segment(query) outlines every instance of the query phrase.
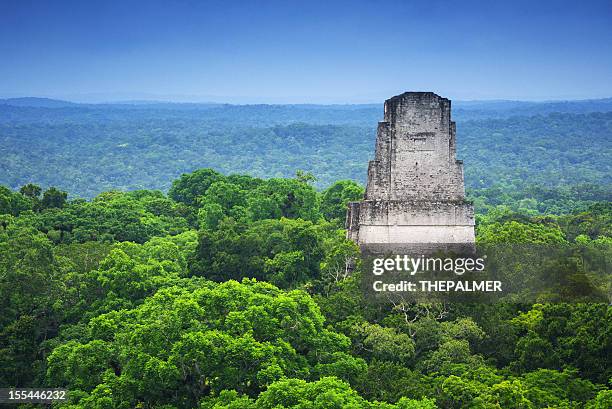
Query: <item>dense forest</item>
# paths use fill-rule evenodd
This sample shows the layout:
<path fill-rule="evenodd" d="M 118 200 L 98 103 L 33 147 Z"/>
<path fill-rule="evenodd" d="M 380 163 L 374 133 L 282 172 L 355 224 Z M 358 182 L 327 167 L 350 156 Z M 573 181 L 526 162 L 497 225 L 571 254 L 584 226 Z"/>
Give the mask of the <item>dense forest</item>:
<path fill-rule="evenodd" d="M 90 409 L 131 408 L 186 409 L 361 409 L 519 409 L 552 408 L 607 409 L 612 407 L 612 306 L 593 303 L 479 304 L 441 303 L 373 304 L 363 295 L 359 265 L 349 274 L 345 263 L 356 258 L 360 249 L 345 238 L 344 221 L 347 202 L 361 199 L 367 163 L 372 154 L 376 123 L 383 115 L 379 105 L 318 106 L 314 105 L 126 104 L 89 105 L 27 98 L 0 101 L 0 387 L 66 387 L 69 399 L 53 407 Z M 566 103 L 480 102 L 454 104 L 453 113 L 458 127 L 458 158 L 464 159 L 467 196 L 475 203 L 477 243 L 577 244 L 609 251 L 612 241 L 611 165 L 612 149 L 612 99 Z M 565 267 L 580 268 L 580 259 Z"/>
<path fill-rule="evenodd" d="M 324 190 L 316 190 L 310 173 L 298 172 L 295 177 L 262 179 L 240 174 L 225 175 L 211 169 L 201 169 L 174 180 L 167 194 L 156 190 L 106 191 L 89 200 L 69 198 L 63 190 L 27 184 L 16 190 L 0 187 L 0 385 L 65 387 L 71 392 L 62 408 L 205 408 L 214 409 L 347 408 L 423 409 L 444 408 L 609 408 L 612 403 L 612 307 L 604 304 L 408 304 L 397 307 L 368 303 L 359 285 L 360 271 L 345 274 L 345 262 L 359 251 L 345 236 L 343 226 L 346 202 L 361 198 L 364 187 L 351 180 L 337 181 Z M 514 211 L 510 193 L 510 203 L 490 206 L 477 217 L 477 240 L 481 243 L 580 243 L 593 246 L 612 245 L 612 206 L 608 200 L 579 205 L 558 215 Z M 485 203 L 502 200 L 498 192 L 482 190 Z M 539 209 L 542 204 L 532 197 L 530 209 Z"/>
<path fill-rule="evenodd" d="M 199 168 L 213 168 L 224 173 L 238 173 L 265 178 L 292 177 L 298 168 L 316 176 L 315 186 L 322 190 L 338 180 L 350 179 L 364 184 L 368 159 L 372 157 L 376 124 L 382 117 L 382 107 L 377 105 L 249 105 L 185 104 L 88 105 L 25 98 L 0 102 L 0 183 L 15 189 L 32 182 L 45 188 L 54 186 L 70 193 L 71 197 L 91 198 L 106 190 L 169 189 L 173 179 Z M 612 100 L 605 100 L 547 103 L 507 102 L 453 103 L 453 117 L 457 122 L 458 158 L 464 160 L 466 185 L 480 210 L 487 206 L 521 200 L 520 208 L 535 212 L 560 214 L 581 205 L 583 210 L 596 201 L 610 200 L 612 141 Z"/>

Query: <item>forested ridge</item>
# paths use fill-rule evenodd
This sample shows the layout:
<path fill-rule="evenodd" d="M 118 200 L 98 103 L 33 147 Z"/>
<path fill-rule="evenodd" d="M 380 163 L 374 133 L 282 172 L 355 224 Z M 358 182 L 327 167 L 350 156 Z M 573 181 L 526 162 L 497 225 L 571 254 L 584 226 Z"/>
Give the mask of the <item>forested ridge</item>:
<path fill-rule="evenodd" d="M 213 168 L 224 173 L 239 173 L 259 177 L 292 177 L 297 169 L 310 172 L 316 177 L 315 186 L 322 190 L 338 180 L 349 179 L 364 184 L 368 160 L 372 158 L 376 124 L 382 117 L 382 107 L 378 105 L 231 105 L 209 104 L 74 104 L 25 98 L 0 102 L 0 183 L 16 189 L 30 182 L 46 187 L 55 186 L 77 197 L 91 198 L 106 190 L 169 189 L 173 180 L 182 174 L 200 168 Z M 458 158 L 464 160 L 466 187 L 472 197 L 490 198 L 488 204 L 508 203 L 508 195 L 513 199 L 534 199 L 540 203 L 540 209 L 525 201 L 520 206 L 542 213 L 561 214 L 576 207 L 581 200 L 583 209 L 593 202 L 610 199 L 612 142 L 612 100 L 535 103 L 504 101 L 453 104 L 453 117 L 457 122 Z"/>
<path fill-rule="evenodd" d="M 0 385 L 64 387 L 70 391 L 68 402 L 55 406 L 66 408 L 213 408 L 217 409 L 344 408 L 426 409 L 439 408 L 609 408 L 611 404 L 612 308 L 604 304 L 407 304 L 397 307 L 368 304 L 359 285 L 360 269 L 346 275 L 345 262 L 359 252 L 354 243 L 346 240 L 343 225 L 347 201 L 361 199 L 364 187 L 351 180 L 338 180 L 322 190 L 315 189 L 312 174 L 300 171 L 294 177 L 262 179 L 242 174 L 226 174 L 210 169 L 200 169 L 174 180 L 167 194 L 157 190 L 106 191 L 89 200 L 75 198 L 60 189 L 27 184 L 18 189 L 0 188 Z M 593 190 L 579 196 L 567 186 L 550 180 L 551 191 L 542 190 L 525 201 L 511 184 L 478 190 L 477 239 L 479 243 L 580 243 L 586 246 L 611 246 L 612 206 Z M 545 211 L 558 202 L 564 207 L 556 215 Z M 492 144 L 502 143 L 503 133 Z"/>

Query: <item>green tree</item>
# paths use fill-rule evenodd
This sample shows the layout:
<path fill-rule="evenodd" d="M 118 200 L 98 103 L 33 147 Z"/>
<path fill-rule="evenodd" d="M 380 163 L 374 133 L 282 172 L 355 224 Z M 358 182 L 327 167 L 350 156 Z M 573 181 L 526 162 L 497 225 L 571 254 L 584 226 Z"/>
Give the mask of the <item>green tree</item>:
<path fill-rule="evenodd" d="M 349 180 L 342 180 L 336 182 L 322 192 L 321 205 L 321 211 L 326 220 L 332 221 L 336 221 L 337 224 L 343 226 L 346 216 L 347 208 L 347 204 L 352 201 L 358 201 L 362 199 L 364 194 L 364 188 L 356 182 Z"/>
<path fill-rule="evenodd" d="M 184 174 L 178 179 L 173 182 L 168 194 L 174 200 L 192 206 L 196 205 L 198 198 L 202 197 L 213 183 L 217 181 L 221 181 L 226 178 L 219 173 L 211 169 L 200 169 L 188 174 Z"/>
<path fill-rule="evenodd" d="M 42 190 L 40 186 L 30 183 L 21 187 L 19 191 L 21 194 L 32 199 L 39 199 L 42 192 Z"/>
<path fill-rule="evenodd" d="M 57 208 L 61 208 L 65 206 L 67 198 L 67 193 L 59 190 L 55 187 L 51 187 L 44 192 L 41 202 L 42 209 Z"/>
<path fill-rule="evenodd" d="M 11 225 L 4 232 L 0 230 L 0 368 L 0 385 L 17 386 L 27 385 L 36 379 L 42 358 L 39 344 L 45 340 L 56 336 L 61 315 L 63 297 L 58 266 L 54 257 L 51 244 L 45 235 L 31 229 L 24 229 Z"/>
<path fill-rule="evenodd" d="M 111 390 L 114 404 L 133 405 L 142 402 L 146 405 L 172 404 L 178 407 L 193 407 L 203 397 L 229 389 L 254 397 L 283 377 L 308 378 L 311 373 L 327 370 L 341 373 L 348 363 L 349 339 L 324 327 L 324 319 L 314 301 L 302 291 L 284 292 L 269 284 L 246 280 L 241 283 L 230 281 L 220 284 L 206 283 L 191 290 L 182 286 L 170 286 L 160 290 L 133 309 L 118 309 L 95 317 L 88 323 L 86 337 L 56 347 L 49 357 L 47 374 L 49 382 L 85 392 L 90 399 L 102 388 Z"/>

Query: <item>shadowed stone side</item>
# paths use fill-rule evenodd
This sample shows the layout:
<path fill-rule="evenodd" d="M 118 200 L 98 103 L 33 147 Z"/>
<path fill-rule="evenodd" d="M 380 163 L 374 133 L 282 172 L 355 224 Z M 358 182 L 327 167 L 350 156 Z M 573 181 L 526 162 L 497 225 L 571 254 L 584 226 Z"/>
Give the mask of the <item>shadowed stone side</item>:
<path fill-rule="evenodd" d="M 456 159 L 456 132 L 455 123 L 451 121 L 451 101 L 430 92 L 407 92 L 385 101 L 384 120 L 378 124 L 374 160 L 369 163 L 365 197 L 363 201 L 349 203 L 346 225 L 348 237 L 362 246 L 379 247 L 383 245 L 405 245 L 414 244 L 414 249 L 430 244 L 453 244 L 474 246 L 474 214 L 472 205 L 465 200 L 465 194 L 462 162 Z"/>

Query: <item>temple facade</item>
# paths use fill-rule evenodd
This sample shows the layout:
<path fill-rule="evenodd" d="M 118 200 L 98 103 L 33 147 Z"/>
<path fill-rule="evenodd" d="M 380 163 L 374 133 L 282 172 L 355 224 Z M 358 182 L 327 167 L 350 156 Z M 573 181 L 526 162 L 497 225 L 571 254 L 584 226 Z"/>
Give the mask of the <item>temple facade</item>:
<path fill-rule="evenodd" d="M 363 247 L 394 246 L 416 247 L 420 245 L 433 248 L 456 244 L 474 246 L 474 207 L 465 200 L 465 193 L 462 161 L 456 160 L 456 133 L 455 123 L 451 121 L 451 101 L 430 92 L 407 92 L 384 101 L 384 120 L 378 124 L 374 160 L 369 162 L 366 192 L 363 201 L 349 203 L 346 222 L 348 237 Z"/>

